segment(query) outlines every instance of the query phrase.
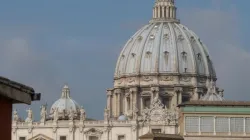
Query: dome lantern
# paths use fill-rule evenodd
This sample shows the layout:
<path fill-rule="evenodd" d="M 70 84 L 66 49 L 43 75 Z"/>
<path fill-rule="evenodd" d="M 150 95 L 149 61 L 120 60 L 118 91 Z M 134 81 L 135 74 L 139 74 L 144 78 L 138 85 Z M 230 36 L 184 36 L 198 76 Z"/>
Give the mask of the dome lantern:
<path fill-rule="evenodd" d="M 62 90 L 62 93 L 61 98 L 70 98 L 70 90 L 68 86 L 69 85 L 65 85 Z"/>
<path fill-rule="evenodd" d="M 174 22 L 178 22 L 180 21 L 176 19 L 176 17 L 177 9 L 175 5 L 175 0 L 156 0 L 155 3 L 154 7 L 153 8 L 153 20 L 150 21 L 152 22 L 159 21 Z"/>

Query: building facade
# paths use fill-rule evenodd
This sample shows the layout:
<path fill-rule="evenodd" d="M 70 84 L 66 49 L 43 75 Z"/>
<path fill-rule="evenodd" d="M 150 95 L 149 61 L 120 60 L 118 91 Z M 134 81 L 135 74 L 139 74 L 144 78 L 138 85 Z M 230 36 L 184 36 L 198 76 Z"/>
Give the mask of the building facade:
<path fill-rule="evenodd" d="M 37 122 L 33 122 L 32 110 L 27 110 L 28 116 L 25 121 L 14 120 L 12 132 L 13 140 L 137 140 L 140 138 L 146 138 L 155 134 L 160 137 L 167 137 L 171 135 L 172 138 L 185 139 L 189 139 L 186 127 L 185 120 L 185 107 L 179 105 L 185 102 L 199 101 L 210 102 L 225 102 L 223 96 L 223 90 L 218 88 L 216 84 L 217 77 L 207 47 L 195 33 L 180 23 L 176 16 L 177 9 L 175 6 L 175 0 L 156 0 L 153 9 L 153 17 L 149 23 L 136 32 L 126 43 L 118 58 L 115 70 L 114 79 L 114 87 L 107 90 L 107 106 L 104 110 L 104 120 L 91 120 L 87 118 L 84 108 L 71 98 L 69 86 L 65 85 L 62 90 L 61 98 L 55 102 L 48 111 L 46 106 L 41 106 L 41 119 Z M 248 117 L 248 110 L 241 115 Z M 200 139 L 203 133 L 198 133 L 197 138 Z M 222 138 L 217 135 L 213 135 L 217 140 Z M 242 137 L 247 137 L 244 133 L 240 133 Z M 227 113 L 228 116 L 235 114 Z M 210 115 L 215 116 L 215 114 Z"/>

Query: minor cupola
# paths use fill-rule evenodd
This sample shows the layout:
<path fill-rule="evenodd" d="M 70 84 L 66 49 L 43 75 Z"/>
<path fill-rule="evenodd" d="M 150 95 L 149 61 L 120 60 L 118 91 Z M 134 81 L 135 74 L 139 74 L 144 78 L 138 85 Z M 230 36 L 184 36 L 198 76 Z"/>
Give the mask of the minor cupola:
<path fill-rule="evenodd" d="M 54 111 L 58 111 L 58 115 L 59 119 L 63 120 L 67 120 L 69 118 L 70 112 L 74 111 L 73 112 L 75 116 L 73 117 L 75 118 L 79 118 L 79 116 L 80 112 L 79 112 L 81 108 L 77 102 L 71 98 L 70 93 L 70 89 L 68 85 L 64 85 L 63 89 L 62 87 L 61 98 L 54 102 L 54 103 L 51 107 L 49 117 L 52 118 L 53 118 Z"/>
<path fill-rule="evenodd" d="M 175 5 L 175 0 L 156 0 L 155 3 L 154 7 L 153 8 L 153 20 L 152 18 L 151 22 L 159 21 L 174 22 L 179 22 L 178 18 L 177 20 L 176 17 L 177 13 L 177 9 Z"/>

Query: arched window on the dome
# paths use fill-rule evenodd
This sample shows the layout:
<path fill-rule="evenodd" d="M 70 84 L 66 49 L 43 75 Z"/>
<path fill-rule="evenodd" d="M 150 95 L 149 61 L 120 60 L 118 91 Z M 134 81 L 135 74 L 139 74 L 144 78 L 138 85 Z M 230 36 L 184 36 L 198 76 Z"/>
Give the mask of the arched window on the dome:
<path fill-rule="evenodd" d="M 187 59 L 187 52 L 183 51 L 181 54 L 182 54 L 182 58 L 184 61 L 185 63 Z"/>
<path fill-rule="evenodd" d="M 200 62 L 201 60 L 201 54 L 199 52 L 197 55 L 197 58 Z"/>

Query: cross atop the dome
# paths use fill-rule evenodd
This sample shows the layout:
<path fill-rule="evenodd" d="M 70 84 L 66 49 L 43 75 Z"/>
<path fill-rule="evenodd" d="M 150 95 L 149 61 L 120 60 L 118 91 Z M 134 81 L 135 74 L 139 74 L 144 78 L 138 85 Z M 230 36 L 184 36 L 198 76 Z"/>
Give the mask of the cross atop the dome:
<path fill-rule="evenodd" d="M 178 22 L 180 21 L 176 19 L 176 14 L 177 8 L 175 6 L 175 0 L 156 0 L 155 3 L 155 4 L 153 8 L 153 20 L 156 21 L 161 21 L 174 22 Z"/>

